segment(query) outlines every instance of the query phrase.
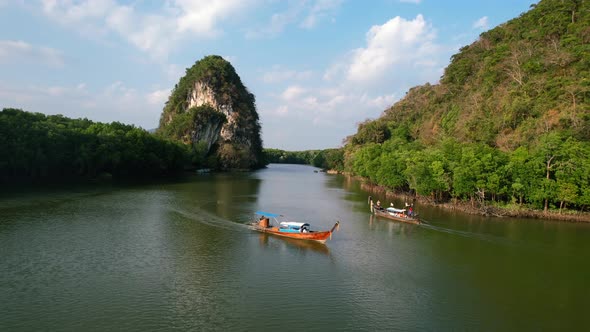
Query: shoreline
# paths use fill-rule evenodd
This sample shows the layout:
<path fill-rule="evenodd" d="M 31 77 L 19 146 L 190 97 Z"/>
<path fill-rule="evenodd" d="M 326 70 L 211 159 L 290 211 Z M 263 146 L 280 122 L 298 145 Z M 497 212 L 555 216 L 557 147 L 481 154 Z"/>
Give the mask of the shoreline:
<path fill-rule="evenodd" d="M 501 218 L 507 217 L 516 218 L 538 219 L 542 220 L 576 222 L 585 223 L 590 223 L 590 212 L 560 213 L 551 211 L 547 212 L 540 210 L 534 210 L 524 207 L 514 209 L 489 205 L 480 206 L 476 201 L 472 207 L 472 203 L 468 201 L 460 201 L 456 200 L 442 203 L 438 203 L 427 197 L 422 196 L 406 192 L 399 192 L 387 187 L 370 183 L 367 179 L 354 175 L 332 171 L 327 174 L 338 174 L 361 181 L 361 189 L 372 194 L 381 194 L 388 198 L 407 198 L 426 205 L 440 208 L 451 211 L 457 211 L 468 214 Z"/>

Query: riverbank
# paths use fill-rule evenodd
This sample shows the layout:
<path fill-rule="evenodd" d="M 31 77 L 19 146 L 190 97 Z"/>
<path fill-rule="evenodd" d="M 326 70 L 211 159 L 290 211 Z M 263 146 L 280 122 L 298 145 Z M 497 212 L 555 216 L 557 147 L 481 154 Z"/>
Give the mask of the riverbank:
<path fill-rule="evenodd" d="M 486 216 L 491 216 L 500 218 L 505 217 L 539 219 L 561 221 L 590 223 L 590 213 L 577 211 L 565 210 L 561 213 L 554 211 L 548 211 L 536 210 L 523 206 L 514 205 L 516 206 L 505 207 L 488 204 L 481 205 L 478 201 L 474 202 L 454 200 L 442 203 L 436 202 L 430 198 L 406 192 L 398 192 L 384 186 L 373 184 L 367 181 L 367 179 L 349 174 L 339 173 L 344 176 L 353 178 L 361 182 L 361 189 L 368 192 L 373 195 L 385 196 L 386 199 L 390 199 L 395 198 L 441 208 L 446 210 L 459 211 L 468 214 Z M 335 174 L 338 172 L 328 172 L 328 174 Z"/>

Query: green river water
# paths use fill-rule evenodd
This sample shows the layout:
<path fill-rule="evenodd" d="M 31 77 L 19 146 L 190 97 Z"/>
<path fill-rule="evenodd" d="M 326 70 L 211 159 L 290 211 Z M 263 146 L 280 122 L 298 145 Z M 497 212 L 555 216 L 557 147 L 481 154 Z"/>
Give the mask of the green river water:
<path fill-rule="evenodd" d="M 590 329 L 590 225 L 548 221 L 486 218 L 465 215 L 419 205 L 415 208 L 429 224 L 413 225 L 372 218 L 368 212 L 367 195 L 358 181 L 335 175 L 314 172 L 314 167 L 293 165 L 273 165 L 259 172 L 194 175 L 180 180 L 148 184 L 83 186 L 3 193 L 0 197 L 0 331 L 116 331 L 190 330 L 201 331 L 527 331 L 558 330 L 581 331 Z M 295 220 L 309 221 L 314 229 L 329 229 L 338 219 L 342 226 L 325 245 L 290 240 L 253 232 L 246 225 L 258 210 L 285 214 Z"/>

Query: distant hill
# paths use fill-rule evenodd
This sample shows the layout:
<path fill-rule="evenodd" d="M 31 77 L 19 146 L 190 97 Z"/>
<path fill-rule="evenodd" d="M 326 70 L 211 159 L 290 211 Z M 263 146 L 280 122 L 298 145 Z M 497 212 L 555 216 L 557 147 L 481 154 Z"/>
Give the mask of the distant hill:
<path fill-rule="evenodd" d="M 374 182 L 401 190 L 411 190 L 438 201 L 444 201 L 453 198 L 523 204 L 545 209 L 569 207 L 586 210 L 590 205 L 590 104 L 590 0 L 542 0 L 520 16 L 480 35 L 479 39 L 453 56 L 439 83 L 435 85 L 428 84 L 410 89 L 404 98 L 385 111 L 380 118 L 360 124 L 357 133 L 347 138 L 345 166 L 347 170 L 369 178 Z"/>
<path fill-rule="evenodd" d="M 191 146 L 193 151 L 193 161 L 197 166 L 222 169 L 253 169 L 264 165 L 259 119 L 255 106 L 255 97 L 246 88 L 232 65 L 220 56 L 211 55 L 205 57 L 186 70 L 186 75 L 181 78 L 171 94 L 162 112 L 158 134 L 164 137 L 175 139 Z"/>

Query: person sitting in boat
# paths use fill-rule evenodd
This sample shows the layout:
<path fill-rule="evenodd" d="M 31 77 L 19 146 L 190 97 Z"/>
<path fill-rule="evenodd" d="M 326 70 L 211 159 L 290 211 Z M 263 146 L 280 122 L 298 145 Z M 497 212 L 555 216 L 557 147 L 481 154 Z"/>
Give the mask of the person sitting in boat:
<path fill-rule="evenodd" d="M 413 209 L 412 205 L 411 205 L 408 210 L 408 216 L 411 217 L 412 217 L 413 213 Z"/>
<path fill-rule="evenodd" d="M 379 199 L 376 204 L 376 208 L 379 210 L 383 210 L 383 206 L 382 208 L 381 203 Z"/>

